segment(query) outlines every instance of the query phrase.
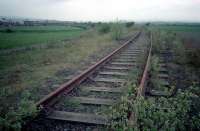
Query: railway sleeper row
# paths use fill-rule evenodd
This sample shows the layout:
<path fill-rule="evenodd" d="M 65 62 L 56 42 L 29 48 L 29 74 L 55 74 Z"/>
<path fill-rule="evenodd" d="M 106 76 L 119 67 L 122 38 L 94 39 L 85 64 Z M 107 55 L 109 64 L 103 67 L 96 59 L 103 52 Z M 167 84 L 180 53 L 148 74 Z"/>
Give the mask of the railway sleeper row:
<path fill-rule="evenodd" d="M 165 54 L 166 56 L 167 52 L 166 50 L 162 50 L 160 54 L 159 55 L 159 64 L 160 68 L 159 70 L 158 79 L 160 83 L 161 86 L 167 89 L 171 88 L 170 87 L 169 76 L 168 68 L 166 62 L 167 64 L 167 60 L 165 58 Z M 169 91 L 165 91 L 159 90 L 151 89 L 149 94 L 152 96 L 157 96 L 157 97 L 161 96 L 165 96 L 166 97 L 170 95 Z"/>

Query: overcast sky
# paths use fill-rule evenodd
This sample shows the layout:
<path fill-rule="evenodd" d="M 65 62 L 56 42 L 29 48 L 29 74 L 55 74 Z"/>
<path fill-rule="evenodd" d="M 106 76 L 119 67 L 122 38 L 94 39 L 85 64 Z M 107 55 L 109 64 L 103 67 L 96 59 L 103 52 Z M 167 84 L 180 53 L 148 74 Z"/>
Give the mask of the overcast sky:
<path fill-rule="evenodd" d="M 32 18 L 47 19 L 67 20 L 84 21 L 110 21 L 118 19 L 119 20 L 123 20 L 146 21 L 177 21 L 196 22 L 200 22 L 200 0 L 0 0 L 0 16 L 15 16 Z"/>

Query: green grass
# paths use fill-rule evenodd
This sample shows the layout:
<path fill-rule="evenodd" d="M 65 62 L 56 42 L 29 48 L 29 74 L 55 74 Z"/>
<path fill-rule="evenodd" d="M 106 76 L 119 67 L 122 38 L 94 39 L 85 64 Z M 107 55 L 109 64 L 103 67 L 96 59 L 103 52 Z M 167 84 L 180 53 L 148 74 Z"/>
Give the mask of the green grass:
<path fill-rule="evenodd" d="M 20 26 L 8 27 L 10 28 L 6 27 L 2 27 L 0 28 L 0 32 L 5 32 L 6 29 L 10 29 L 14 31 L 15 32 L 47 32 L 45 31 L 50 32 L 62 31 L 77 30 L 81 30 L 81 28 L 70 26 L 55 26 L 51 25 L 53 26 Z"/>
<path fill-rule="evenodd" d="M 44 44 L 52 42 L 57 42 L 55 41 L 63 40 L 68 38 L 72 38 L 78 36 L 82 31 L 78 30 L 80 31 L 56 32 L 38 33 L 4 33 L 0 33 L 0 49 L 6 49 L 20 47 L 29 46 L 35 44 Z"/>
<path fill-rule="evenodd" d="M 11 33 L 0 32 L 0 49 L 9 49 L 19 47 L 25 47 L 36 44 L 44 44 L 56 42 L 60 40 L 64 40 L 69 38 L 73 38 L 79 36 L 83 31 L 84 30 L 79 28 L 73 27 L 69 27 L 57 26 L 59 27 L 53 26 L 37 26 L 33 27 L 14 27 L 11 30 L 15 31 Z"/>

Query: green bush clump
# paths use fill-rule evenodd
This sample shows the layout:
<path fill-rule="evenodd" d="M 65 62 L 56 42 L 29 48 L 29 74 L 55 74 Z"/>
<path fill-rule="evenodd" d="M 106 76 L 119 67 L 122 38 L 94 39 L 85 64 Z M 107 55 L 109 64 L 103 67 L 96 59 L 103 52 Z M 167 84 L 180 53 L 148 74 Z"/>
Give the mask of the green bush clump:
<path fill-rule="evenodd" d="M 136 84 L 138 80 L 137 79 L 140 74 L 140 69 L 136 69 L 136 68 L 129 72 L 129 82 L 125 85 L 124 89 L 125 89 L 123 93 L 125 94 L 121 97 L 120 102 L 114 105 L 115 106 L 110 107 L 110 109 L 107 114 L 111 118 L 110 127 L 111 129 L 119 131 L 130 130 L 132 129 L 129 122 L 128 117 L 133 110 L 133 103 L 136 96 L 137 88 Z"/>
<path fill-rule="evenodd" d="M 133 99 L 135 98 L 136 86 L 137 85 L 132 85 L 130 82 L 127 87 L 128 88 L 128 92 L 126 92 L 124 96 L 122 96 L 119 103 L 109 108 L 111 109 L 108 112 L 108 114 L 111 119 L 110 128 L 115 130 L 122 131 L 126 130 L 130 130 L 132 127 L 129 126 L 129 122 L 128 117 L 130 112 L 133 111 Z"/>
<path fill-rule="evenodd" d="M 134 26 L 135 22 L 127 22 L 126 25 L 127 28 L 129 28 L 133 26 Z"/>
<path fill-rule="evenodd" d="M 150 82 L 153 89 L 165 91 L 169 88 L 167 88 L 163 87 L 161 83 L 161 80 L 159 78 L 159 71 L 161 67 L 160 68 L 159 61 L 159 57 L 155 55 L 154 54 L 151 58 L 151 62 L 150 66 L 151 64 L 150 68 L 150 72 L 149 75 L 150 73 L 150 78 L 149 82 Z"/>
<path fill-rule="evenodd" d="M 0 111 L 1 115 L 0 116 L 0 130 L 5 131 L 9 131 L 11 130 L 16 131 L 20 131 L 22 127 L 22 126 L 26 120 L 30 117 L 34 117 L 36 116 L 38 111 L 37 110 L 36 106 L 35 106 L 34 102 L 29 100 L 30 94 L 29 92 L 24 92 L 22 95 L 20 102 L 16 105 L 15 106 L 11 106 L 10 103 L 6 103 L 8 102 L 8 101 L 1 99 L 1 104 Z M 2 98 L 3 94 L 1 94 L 1 98 Z M 4 93 L 6 92 L 2 92 L 0 93 Z M 9 104 L 9 106 L 7 105 Z"/>
<path fill-rule="evenodd" d="M 158 99 L 154 98 L 150 98 L 146 99 L 142 97 L 137 97 L 134 95 L 136 90 L 136 86 L 129 86 L 131 87 L 135 87 L 130 90 L 133 92 L 122 97 L 120 103 L 111 108 L 111 112 L 108 112 L 111 118 L 111 128 L 115 130 L 123 131 L 125 130 L 132 131 L 163 130 L 200 130 L 200 113 L 199 109 L 200 105 L 199 91 L 197 92 L 195 91 L 199 90 L 199 87 L 191 86 L 189 90 L 179 90 L 176 97 L 166 98 L 162 97 Z M 130 112 L 133 112 L 133 123 L 131 124 L 128 118 Z"/>
<path fill-rule="evenodd" d="M 180 40 L 174 40 L 171 46 L 172 46 L 173 54 L 174 52 L 174 58 L 175 56 L 174 62 L 179 64 L 183 64 L 187 63 L 186 50 L 183 44 Z"/>
<path fill-rule="evenodd" d="M 5 30 L 6 33 L 13 33 L 14 31 L 13 30 L 8 28 L 8 29 Z"/>
<path fill-rule="evenodd" d="M 193 65 L 195 68 L 200 68 L 200 49 L 196 48 L 197 49 L 191 49 L 193 50 L 187 53 L 187 58 L 189 59 L 187 59 L 189 64 Z"/>
<path fill-rule="evenodd" d="M 137 118 L 137 129 L 140 130 L 199 130 L 200 128 L 200 113 L 198 109 L 199 105 L 200 105 L 199 101 L 199 97 L 195 93 L 190 90 L 179 90 L 176 97 L 169 98 L 149 99 L 140 98 L 135 101 L 134 108 Z M 195 87 L 193 86 L 189 88 L 193 90 L 197 88 L 199 89 L 199 87 Z M 193 101 L 196 100 L 196 103 Z"/>
<path fill-rule="evenodd" d="M 123 31 L 123 25 L 121 23 L 117 22 L 115 23 L 113 23 L 111 31 L 112 33 L 112 37 L 114 40 L 118 40 L 122 37 Z"/>
<path fill-rule="evenodd" d="M 111 30 L 111 28 L 109 24 L 101 24 L 98 30 L 100 32 L 98 33 L 104 34 L 109 33 Z"/>

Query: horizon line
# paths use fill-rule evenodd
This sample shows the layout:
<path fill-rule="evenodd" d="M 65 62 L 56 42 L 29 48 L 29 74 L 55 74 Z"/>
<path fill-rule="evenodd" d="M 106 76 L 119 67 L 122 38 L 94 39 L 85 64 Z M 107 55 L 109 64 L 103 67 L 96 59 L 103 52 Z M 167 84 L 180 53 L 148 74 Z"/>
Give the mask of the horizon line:
<path fill-rule="evenodd" d="M 159 23 L 157 22 L 162 23 L 199 23 L 200 25 L 200 21 L 190 21 L 184 20 L 186 21 L 170 20 L 139 20 L 123 19 L 125 20 L 121 19 L 121 20 L 117 18 L 116 20 L 98 20 L 100 21 L 96 20 L 64 20 L 58 19 L 42 18 L 29 17 L 15 16 L 0 16 L 1 18 L 5 17 L 11 19 L 31 19 L 29 20 L 33 19 L 32 20 L 36 19 L 34 20 L 49 21 L 53 21 L 68 22 L 80 22 L 80 23 L 84 22 L 82 23 L 87 22 L 91 22 L 95 23 L 102 22 L 114 22 L 118 21 L 127 22 L 145 23 L 157 23 L 155 22 Z"/>

